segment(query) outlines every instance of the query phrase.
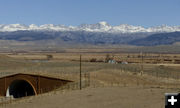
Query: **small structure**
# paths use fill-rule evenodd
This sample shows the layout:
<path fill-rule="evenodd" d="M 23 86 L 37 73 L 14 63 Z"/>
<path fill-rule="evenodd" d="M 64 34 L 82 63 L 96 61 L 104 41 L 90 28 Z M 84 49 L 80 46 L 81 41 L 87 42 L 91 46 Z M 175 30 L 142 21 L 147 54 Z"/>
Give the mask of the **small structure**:
<path fill-rule="evenodd" d="M 22 97 L 35 95 L 43 93 L 48 92 L 66 84 L 69 82 L 73 82 L 72 81 L 61 79 L 44 76 L 38 75 L 27 74 L 19 73 L 17 74 L 15 74 L 7 76 L 0 78 L 0 96 L 13 96 L 14 98 L 18 98 Z"/>
<path fill-rule="evenodd" d="M 114 60 L 109 60 L 108 63 L 112 64 L 116 64 L 118 63 Z"/>
<path fill-rule="evenodd" d="M 124 61 L 122 61 L 121 64 L 128 64 L 128 62 Z"/>

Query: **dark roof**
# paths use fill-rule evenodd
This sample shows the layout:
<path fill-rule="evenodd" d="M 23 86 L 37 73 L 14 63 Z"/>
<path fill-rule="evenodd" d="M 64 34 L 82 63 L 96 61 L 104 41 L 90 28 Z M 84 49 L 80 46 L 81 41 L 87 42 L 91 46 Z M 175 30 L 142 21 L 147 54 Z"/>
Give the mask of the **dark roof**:
<path fill-rule="evenodd" d="M 0 79 L 14 76 L 21 75 L 35 76 L 37 76 L 50 79 L 61 80 L 72 82 L 72 81 L 58 78 L 52 77 L 41 75 L 34 74 L 24 73 L 14 73 L 16 74 L 12 74 L 5 76 L 0 77 Z"/>

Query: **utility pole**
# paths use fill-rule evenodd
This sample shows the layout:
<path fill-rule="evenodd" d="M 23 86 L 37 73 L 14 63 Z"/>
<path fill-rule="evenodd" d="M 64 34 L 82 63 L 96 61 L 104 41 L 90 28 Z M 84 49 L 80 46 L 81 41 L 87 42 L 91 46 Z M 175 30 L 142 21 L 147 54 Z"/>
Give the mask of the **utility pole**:
<path fill-rule="evenodd" d="M 141 52 L 141 77 L 143 75 L 144 69 L 143 64 L 144 60 L 143 56 L 143 52 Z"/>
<path fill-rule="evenodd" d="M 79 73 L 80 77 L 80 91 L 82 88 L 81 79 L 82 81 L 81 76 L 82 78 L 81 69 L 81 54 L 80 57 L 80 75 Z"/>

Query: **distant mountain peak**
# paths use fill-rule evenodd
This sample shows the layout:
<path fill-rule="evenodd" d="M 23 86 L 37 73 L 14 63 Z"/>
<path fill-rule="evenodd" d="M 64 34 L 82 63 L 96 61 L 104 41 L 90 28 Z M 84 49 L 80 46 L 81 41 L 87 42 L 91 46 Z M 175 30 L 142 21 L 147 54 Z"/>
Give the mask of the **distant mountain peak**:
<path fill-rule="evenodd" d="M 107 26 L 109 25 L 106 21 L 103 21 L 99 22 L 100 25 Z"/>
<path fill-rule="evenodd" d="M 29 25 L 17 24 L 0 24 L 0 31 L 2 32 L 6 31 L 11 32 L 11 31 L 28 30 L 44 30 L 61 31 L 81 31 L 96 32 L 100 32 L 117 33 L 129 33 L 146 32 L 171 32 L 180 31 L 180 26 L 171 26 L 165 25 L 157 26 L 153 27 L 145 28 L 141 26 L 135 26 L 126 24 L 122 24 L 117 26 L 113 26 L 109 25 L 106 21 L 101 21 L 101 22 L 94 24 L 82 24 L 79 26 L 66 26 L 62 25 L 46 24 L 38 26 L 34 24 Z"/>

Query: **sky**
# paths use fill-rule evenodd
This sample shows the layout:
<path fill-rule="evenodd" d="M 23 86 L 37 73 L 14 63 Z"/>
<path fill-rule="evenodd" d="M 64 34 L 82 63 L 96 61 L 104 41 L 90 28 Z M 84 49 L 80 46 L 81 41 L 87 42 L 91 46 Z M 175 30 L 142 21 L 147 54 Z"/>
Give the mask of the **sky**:
<path fill-rule="evenodd" d="M 42 25 L 43 24 L 53 24 L 57 25 L 60 24 L 68 26 L 70 25 L 75 26 L 82 24 L 93 24 L 97 23 L 101 21 L 105 21 L 112 25 L 128 24 L 133 25 L 138 25 L 146 27 L 150 27 L 154 26 L 163 25 L 163 24 L 172 26 L 176 25 L 180 25 L 180 0 L 0 0 L 0 24 L 16 24 L 16 23 L 29 25 L 30 24 Z"/>

